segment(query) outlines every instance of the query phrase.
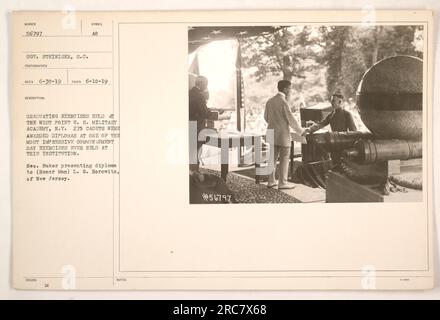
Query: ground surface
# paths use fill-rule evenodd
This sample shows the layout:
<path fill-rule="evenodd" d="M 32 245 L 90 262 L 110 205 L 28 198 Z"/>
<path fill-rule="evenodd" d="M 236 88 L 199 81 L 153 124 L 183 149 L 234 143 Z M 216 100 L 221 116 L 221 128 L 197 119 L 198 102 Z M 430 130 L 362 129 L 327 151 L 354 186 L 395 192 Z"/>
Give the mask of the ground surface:
<path fill-rule="evenodd" d="M 239 203 L 298 203 L 299 201 L 295 198 L 287 194 L 276 189 L 268 188 L 263 184 L 256 184 L 254 180 L 233 173 L 229 173 L 227 179 L 227 185 L 234 194 Z M 213 170 L 202 168 L 199 170 L 203 173 L 208 173 L 220 176 L 220 172 Z"/>

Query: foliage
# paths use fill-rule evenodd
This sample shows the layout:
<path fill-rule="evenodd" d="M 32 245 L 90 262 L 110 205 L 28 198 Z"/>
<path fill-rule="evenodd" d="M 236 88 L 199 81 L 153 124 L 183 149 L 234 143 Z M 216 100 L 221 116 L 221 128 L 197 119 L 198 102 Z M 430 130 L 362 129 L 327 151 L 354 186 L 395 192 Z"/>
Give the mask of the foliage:
<path fill-rule="evenodd" d="M 256 67 L 254 74 L 257 80 L 262 80 L 269 74 L 280 76 L 284 79 L 290 80 L 294 77 L 301 78 L 305 77 L 304 72 L 310 70 L 313 66 L 313 57 L 314 53 L 311 49 L 310 34 L 312 28 L 308 26 L 300 26 L 298 27 L 282 28 L 278 31 L 270 34 L 263 34 L 259 36 L 241 40 L 242 42 L 243 66 L 249 68 Z"/>
<path fill-rule="evenodd" d="M 396 55 L 411 55 L 423 58 L 422 45 L 421 26 L 296 26 L 283 28 L 273 34 L 263 35 L 242 40 L 243 66 L 249 69 L 257 82 L 261 82 L 269 76 L 291 80 L 294 88 L 306 101 L 308 105 L 327 99 L 328 95 L 337 87 L 341 89 L 346 97 L 354 97 L 358 84 L 366 70 L 378 61 L 384 58 Z"/>

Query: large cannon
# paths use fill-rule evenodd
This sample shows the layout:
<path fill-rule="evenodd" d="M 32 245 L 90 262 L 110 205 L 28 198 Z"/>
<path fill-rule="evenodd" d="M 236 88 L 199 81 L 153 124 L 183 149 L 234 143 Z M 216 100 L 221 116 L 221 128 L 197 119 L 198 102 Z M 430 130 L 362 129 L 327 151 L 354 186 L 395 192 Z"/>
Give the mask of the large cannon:
<path fill-rule="evenodd" d="M 312 134 L 307 139 L 307 147 L 303 148 L 303 165 L 296 174 L 304 178 L 311 177 L 308 182 L 326 188 L 326 202 L 385 201 L 389 191 L 407 192 L 406 188 L 421 189 L 422 183 L 422 171 L 423 95 L 423 64 L 421 59 L 409 56 L 395 56 L 380 61 L 367 70 L 359 84 L 357 94 L 357 104 L 361 118 L 370 133 L 356 132 L 339 133 L 335 132 Z M 342 158 L 337 167 L 333 167 L 329 154 L 340 154 Z"/>

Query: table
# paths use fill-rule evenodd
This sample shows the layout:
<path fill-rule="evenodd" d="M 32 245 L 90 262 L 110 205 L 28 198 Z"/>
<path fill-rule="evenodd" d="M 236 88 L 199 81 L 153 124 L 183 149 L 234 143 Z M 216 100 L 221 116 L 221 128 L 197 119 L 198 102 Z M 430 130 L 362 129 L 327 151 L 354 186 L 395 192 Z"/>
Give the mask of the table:
<path fill-rule="evenodd" d="M 217 147 L 221 149 L 221 177 L 226 181 L 227 176 L 229 169 L 229 150 L 233 148 L 240 148 L 247 146 L 254 146 L 255 161 L 254 163 L 256 171 L 260 167 L 261 163 L 261 155 L 263 139 L 263 135 L 259 134 L 252 133 L 236 132 L 221 132 L 219 133 L 210 133 L 206 134 L 207 140 L 206 145 Z M 255 173 L 255 182 L 258 183 L 260 182 L 260 176 Z"/>

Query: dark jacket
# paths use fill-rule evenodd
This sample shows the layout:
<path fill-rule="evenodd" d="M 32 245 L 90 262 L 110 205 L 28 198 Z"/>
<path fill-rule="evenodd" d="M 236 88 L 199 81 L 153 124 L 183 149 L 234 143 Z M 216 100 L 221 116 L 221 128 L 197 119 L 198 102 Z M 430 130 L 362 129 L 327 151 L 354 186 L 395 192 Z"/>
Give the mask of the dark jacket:
<path fill-rule="evenodd" d="M 341 108 L 333 111 L 324 119 L 320 122 L 312 126 L 310 129 L 312 132 L 324 127 L 330 124 L 332 131 L 335 132 L 356 131 L 357 129 L 352 116 L 350 112 Z"/>
<path fill-rule="evenodd" d="M 210 111 L 207 106 L 207 102 L 205 97 L 202 93 L 202 91 L 196 86 L 189 90 L 189 121 L 197 121 L 197 126 L 198 132 L 205 127 L 205 120 L 209 118 Z"/>

